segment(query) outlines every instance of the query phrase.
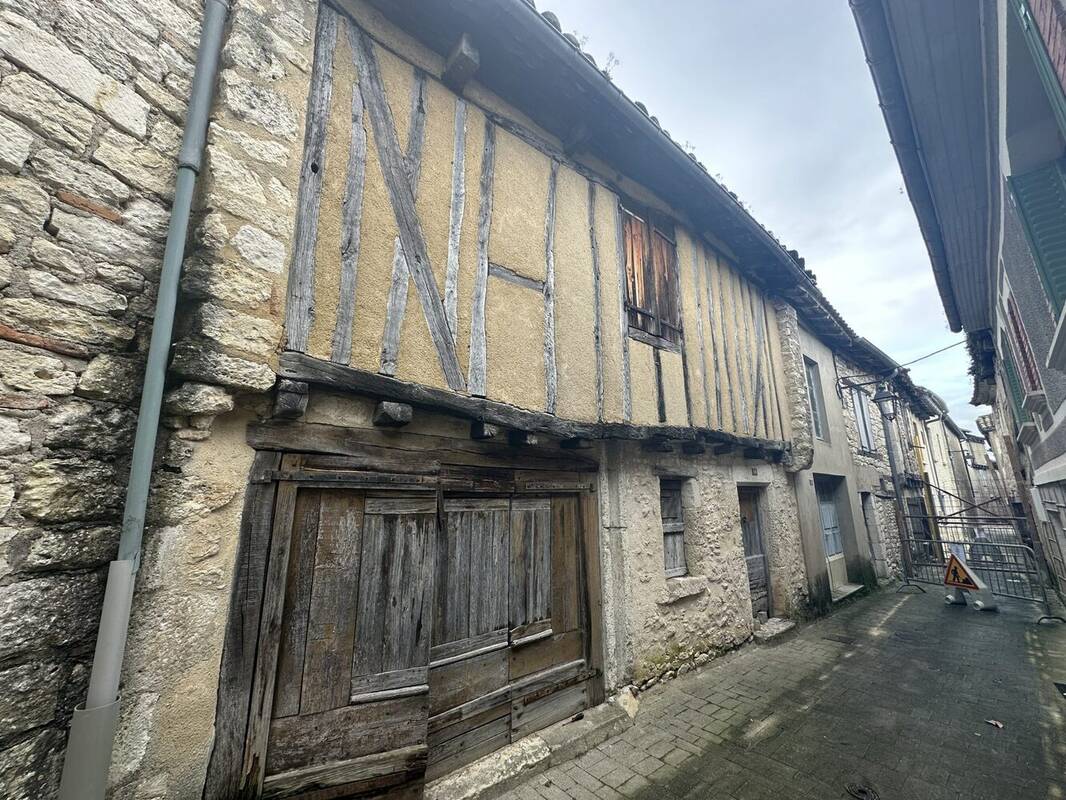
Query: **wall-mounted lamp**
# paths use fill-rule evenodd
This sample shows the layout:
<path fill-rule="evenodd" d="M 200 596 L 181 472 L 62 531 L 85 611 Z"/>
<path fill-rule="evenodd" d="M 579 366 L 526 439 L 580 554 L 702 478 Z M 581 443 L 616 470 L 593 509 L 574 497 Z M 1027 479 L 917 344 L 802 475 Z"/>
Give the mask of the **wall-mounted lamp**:
<path fill-rule="evenodd" d="M 874 403 L 877 405 L 881 413 L 886 420 L 891 421 L 896 417 L 894 404 L 895 396 L 883 385 L 878 388 L 878 390 L 873 398 Z"/>

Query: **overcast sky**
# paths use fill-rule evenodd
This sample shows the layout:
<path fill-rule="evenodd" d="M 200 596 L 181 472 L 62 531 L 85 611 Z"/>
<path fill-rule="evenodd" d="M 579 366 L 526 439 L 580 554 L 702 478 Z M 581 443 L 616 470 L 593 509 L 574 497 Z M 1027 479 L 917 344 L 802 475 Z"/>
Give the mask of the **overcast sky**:
<path fill-rule="evenodd" d="M 540 0 L 537 8 L 558 13 L 564 31 L 577 33 L 602 68 L 612 52 L 619 62 L 612 70 L 613 79 L 632 99 L 644 102 L 676 141 L 690 144 L 699 159 L 737 194 L 756 218 L 789 247 L 797 249 L 817 275 L 820 288 L 856 331 L 903 363 L 964 338 L 949 332 L 924 246 L 893 152 L 847 0 L 659 0 L 573 0 L 549 4 Z M 987 410 L 968 405 L 971 391 L 964 345 L 912 366 L 912 377 L 944 398 L 958 424 L 976 431 L 974 416 Z"/>

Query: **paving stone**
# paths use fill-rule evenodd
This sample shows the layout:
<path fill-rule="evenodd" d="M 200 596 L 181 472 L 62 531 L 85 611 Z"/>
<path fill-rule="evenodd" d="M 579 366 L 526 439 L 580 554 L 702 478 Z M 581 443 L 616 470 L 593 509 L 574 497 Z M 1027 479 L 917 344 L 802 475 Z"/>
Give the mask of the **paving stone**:
<path fill-rule="evenodd" d="M 696 669 L 671 685 L 644 693 L 636 725 L 622 736 L 587 754 L 565 771 L 573 783 L 566 796 L 655 800 L 847 799 L 845 786 L 850 780 L 875 788 L 881 797 L 905 800 L 1039 800 L 1066 796 L 1066 754 L 1047 750 L 1047 740 L 1066 741 L 1066 716 L 1047 675 L 1061 671 L 1061 654 L 1066 648 L 1066 626 L 1033 626 L 1034 607 L 1005 601 L 996 617 L 950 614 L 936 596 L 874 595 L 800 630 L 770 648 L 750 647 Z M 847 636 L 856 642 L 851 647 L 821 638 L 827 635 Z M 1006 723 L 1001 731 L 984 723 L 991 716 Z M 895 630 L 919 634 L 905 639 L 890 635 Z"/>

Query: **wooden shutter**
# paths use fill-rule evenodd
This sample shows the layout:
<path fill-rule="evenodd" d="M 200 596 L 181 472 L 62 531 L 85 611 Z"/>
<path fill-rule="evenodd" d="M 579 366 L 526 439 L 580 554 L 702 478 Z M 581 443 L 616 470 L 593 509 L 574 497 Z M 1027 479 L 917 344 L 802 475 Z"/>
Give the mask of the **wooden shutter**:
<path fill-rule="evenodd" d="M 1017 424 L 1021 425 L 1028 419 L 1023 410 L 1024 394 L 1018 372 L 1010 352 L 1004 351 L 1001 357 L 1001 362 L 1003 366 L 1003 374 L 1005 383 L 1010 396 L 1010 400 Z"/>
<path fill-rule="evenodd" d="M 873 451 L 874 445 L 867 398 L 864 392 L 857 387 L 852 387 L 852 394 L 861 448 L 867 451 Z"/>
<path fill-rule="evenodd" d="M 1011 176 L 1009 182 L 1049 302 L 1056 316 L 1061 313 L 1066 297 L 1066 180 L 1061 162 L 1056 161 L 1020 176 Z"/>
<path fill-rule="evenodd" d="M 676 263 L 676 252 L 674 243 L 656 228 L 652 233 L 652 270 L 654 275 L 657 301 L 655 311 L 659 324 L 658 335 L 671 342 L 679 342 L 681 326 Z"/>
<path fill-rule="evenodd" d="M 648 279 L 649 261 L 646 222 L 622 207 L 621 213 L 624 241 L 626 281 L 626 298 L 629 311 L 629 324 L 642 330 L 653 331 L 654 300 L 654 281 Z"/>
<path fill-rule="evenodd" d="M 685 575 L 687 570 L 684 548 L 684 527 L 681 486 L 680 481 L 660 481 L 660 503 L 664 542 L 664 569 L 667 577 L 675 577 Z"/>
<path fill-rule="evenodd" d="M 1012 296 L 1008 296 L 1007 301 L 1008 318 L 1016 351 L 1021 365 L 1026 391 L 1033 392 L 1042 390 L 1042 382 L 1025 328 L 1021 321 L 1019 312 Z"/>

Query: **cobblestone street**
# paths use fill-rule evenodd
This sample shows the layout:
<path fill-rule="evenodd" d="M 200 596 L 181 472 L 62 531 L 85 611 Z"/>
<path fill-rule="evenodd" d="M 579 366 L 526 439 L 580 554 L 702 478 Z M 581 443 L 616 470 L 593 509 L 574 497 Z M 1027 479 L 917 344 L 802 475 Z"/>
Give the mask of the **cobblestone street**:
<path fill-rule="evenodd" d="M 1066 797 L 1066 703 L 1053 684 L 1066 682 L 1066 626 L 1056 623 L 1036 626 L 1037 605 L 1004 603 L 999 614 L 945 606 L 935 586 L 926 595 L 885 592 L 854 603 L 775 646 L 749 646 L 698 671 L 644 693 L 635 727 L 574 761 L 549 770 L 508 795 L 516 800 L 609 798 L 776 800 L 848 798 L 847 785 L 871 787 L 882 800 L 1043 800 Z M 991 719 L 1004 723 L 1001 730 L 985 721 Z"/>

